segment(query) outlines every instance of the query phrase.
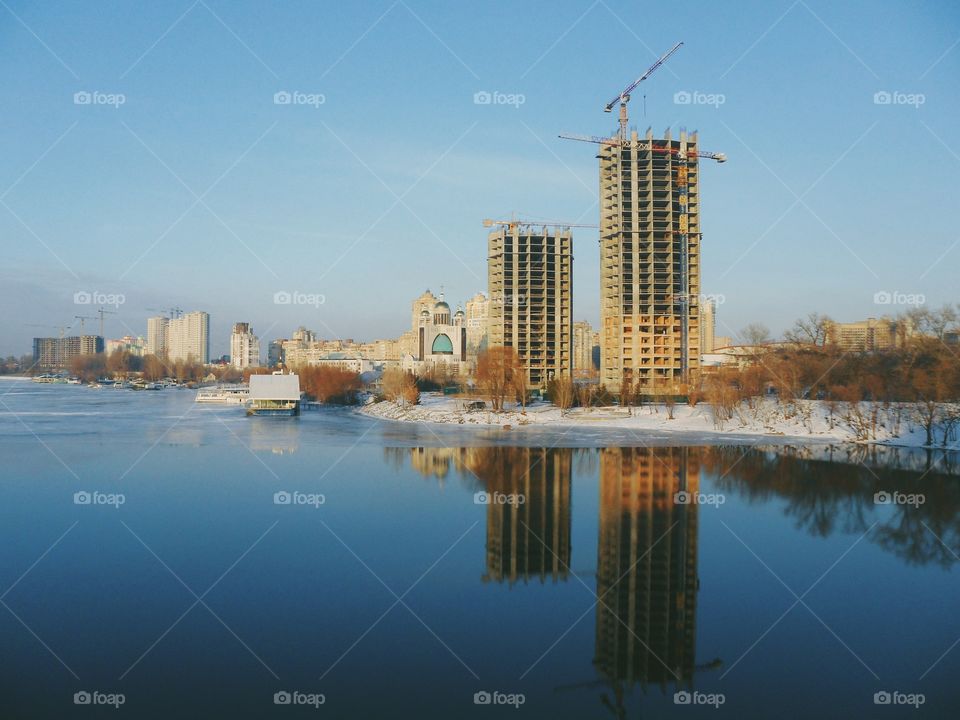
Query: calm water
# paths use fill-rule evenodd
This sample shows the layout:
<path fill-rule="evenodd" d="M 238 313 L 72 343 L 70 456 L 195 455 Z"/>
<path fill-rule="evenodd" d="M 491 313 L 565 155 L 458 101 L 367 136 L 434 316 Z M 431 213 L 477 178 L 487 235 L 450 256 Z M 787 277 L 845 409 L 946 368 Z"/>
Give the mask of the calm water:
<path fill-rule="evenodd" d="M 905 452 L 859 453 L 824 447 L 670 445 L 670 438 L 583 431 L 482 431 L 382 423 L 341 411 L 311 412 L 297 419 L 246 418 L 237 407 L 197 407 L 190 391 L 135 392 L 41 385 L 0 380 L 0 717 L 468 717 L 591 718 L 612 717 L 813 718 L 957 717 L 960 713 L 960 573 L 960 489 L 956 458 Z M 123 693 L 123 707 L 74 705 L 74 692 Z M 923 693 L 922 707 L 874 705 L 875 692 Z M 274 705 L 274 694 L 283 691 L 324 695 L 321 707 Z M 523 706 L 473 704 L 475 692 L 523 694 Z M 925 504 L 874 504 L 879 490 L 924 495 Z M 693 692 L 693 702 L 724 702 L 718 707 L 675 704 L 676 692 Z M 90 493 L 90 504 L 76 504 L 75 493 Z M 290 493 L 290 504 L 276 504 L 275 493 Z M 506 502 L 478 503 L 477 493 Z"/>

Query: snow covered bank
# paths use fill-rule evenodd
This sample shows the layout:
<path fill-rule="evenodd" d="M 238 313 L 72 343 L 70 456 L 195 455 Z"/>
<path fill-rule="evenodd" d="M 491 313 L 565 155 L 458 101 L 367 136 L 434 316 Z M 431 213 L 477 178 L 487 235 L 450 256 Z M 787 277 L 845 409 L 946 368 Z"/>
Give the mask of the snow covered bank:
<path fill-rule="evenodd" d="M 453 424 L 465 426 L 509 426 L 512 430 L 530 426 L 563 428 L 573 426 L 634 430 L 638 433 L 694 433 L 706 436 L 778 437 L 817 442 L 863 442 L 916 447 L 926 445 L 926 431 L 912 416 L 910 406 L 861 403 L 852 406 L 822 401 L 802 400 L 786 404 L 770 399 L 745 402 L 734 410 L 731 419 L 719 426 L 709 405 L 702 403 L 692 408 L 687 405 L 674 406 L 672 416 L 665 406 L 578 408 L 562 411 L 548 402 L 535 402 L 524 411 L 510 405 L 505 412 L 497 413 L 486 410 L 468 410 L 468 399 L 424 393 L 418 406 L 403 406 L 387 401 L 366 405 L 359 411 L 368 416 L 403 422 Z M 942 448 L 943 426 L 937 425 L 934 447 Z M 947 445 L 947 449 L 960 450 L 960 441 L 954 436 Z"/>

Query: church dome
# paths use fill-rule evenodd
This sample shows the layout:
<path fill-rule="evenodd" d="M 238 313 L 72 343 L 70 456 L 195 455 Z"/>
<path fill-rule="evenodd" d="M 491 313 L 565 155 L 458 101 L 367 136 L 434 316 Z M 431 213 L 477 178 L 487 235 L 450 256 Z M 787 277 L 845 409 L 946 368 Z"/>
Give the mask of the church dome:
<path fill-rule="evenodd" d="M 442 300 L 440 300 L 434 305 L 434 310 L 444 310 L 449 312 L 450 308 L 449 304 Z"/>

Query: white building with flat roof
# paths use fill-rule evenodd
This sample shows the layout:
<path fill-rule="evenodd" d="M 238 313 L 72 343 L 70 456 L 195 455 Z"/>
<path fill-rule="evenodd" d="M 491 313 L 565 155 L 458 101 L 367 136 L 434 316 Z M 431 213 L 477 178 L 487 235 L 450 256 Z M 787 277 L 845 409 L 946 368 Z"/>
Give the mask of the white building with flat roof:
<path fill-rule="evenodd" d="M 167 341 L 168 345 L 167 349 L 168 357 L 171 361 L 186 361 L 191 360 L 204 364 L 209 363 L 209 314 L 201 311 L 194 311 L 177 318 L 173 318 L 168 321 Z"/>

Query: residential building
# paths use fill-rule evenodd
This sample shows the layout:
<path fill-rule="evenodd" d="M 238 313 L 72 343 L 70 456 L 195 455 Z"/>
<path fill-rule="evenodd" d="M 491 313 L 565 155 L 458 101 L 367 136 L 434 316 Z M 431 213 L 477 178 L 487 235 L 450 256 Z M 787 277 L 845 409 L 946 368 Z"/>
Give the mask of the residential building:
<path fill-rule="evenodd" d="M 147 319 L 147 332 L 145 354 L 161 357 L 165 356 L 168 349 L 167 345 L 169 326 L 169 318 L 162 316 L 156 316 Z"/>
<path fill-rule="evenodd" d="M 861 321 L 846 323 L 830 322 L 827 328 L 827 339 L 829 343 L 839 346 L 842 350 L 850 352 L 868 352 L 891 349 L 904 344 L 905 339 L 913 334 L 908 322 L 885 317 L 879 319 L 871 318 Z"/>
<path fill-rule="evenodd" d="M 525 368 L 528 388 L 544 388 L 553 377 L 572 374 L 572 279 L 573 273 L 572 234 L 569 228 L 553 228 L 511 222 L 490 233 L 488 237 L 489 346 L 513 346 Z"/>
<path fill-rule="evenodd" d="M 68 370 L 72 361 L 76 356 L 93 355 L 104 352 L 104 342 L 102 337 L 89 335 L 58 338 L 33 338 L 33 363 L 35 368 L 42 370 Z"/>
<path fill-rule="evenodd" d="M 172 361 L 192 361 L 207 364 L 209 360 L 209 314 L 201 311 L 194 311 L 168 321 L 167 336 L 167 356 Z"/>
<path fill-rule="evenodd" d="M 260 344 L 259 339 L 253 332 L 249 323 L 236 323 L 233 327 L 230 342 L 230 353 L 231 363 L 234 367 L 242 369 L 260 366 Z"/>
<path fill-rule="evenodd" d="M 129 335 L 119 339 L 105 340 L 105 352 L 108 357 L 118 350 L 130 353 L 132 355 L 142 357 L 145 353 L 145 341 L 143 337 L 134 337 Z"/>
<path fill-rule="evenodd" d="M 478 354 L 486 348 L 488 339 L 488 330 L 490 310 L 490 301 L 485 293 L 479 292 L 467 301 L 465 305 L 468 352 L 472 355 Z"/>
<path fill-rule="evenodd" d="M 662 393 L 683 382 L 700 363 L 700 243 L 698 142 L 696 133 L 681 132 L 675 141 L 668 131 L 663 139 L 655 139 L 649 129 L 642 139 L 635 130 L 599 145 L 600 192 L 601 318 L 601 383 L 614 392 L 627 382 L 643 393 Z"/>
<path fill-rule="evenodd" d="M 733 340 L 731 336 L 721 336 L 715 335 L 713 345 L 711 352 L 714 352 L 721 348 L 733 346 Z"/>
<path fill-rule="evenodd" d="M 700 354 L 713 353 L 715 346 L 716 308 L 717 304 L 715 299 L 711 298 L 706 298 L 701 303 L 701 315 Z"/>
<path fill-rule="evenodd" d="M 593 360 L 593 352 L 595 333 L 591 325 L 585 321 L 578 321 L 573 324 L 573 366 L 574 376 L 580 378 L 592 377 L 596 375 L 596 370 Z"/>

